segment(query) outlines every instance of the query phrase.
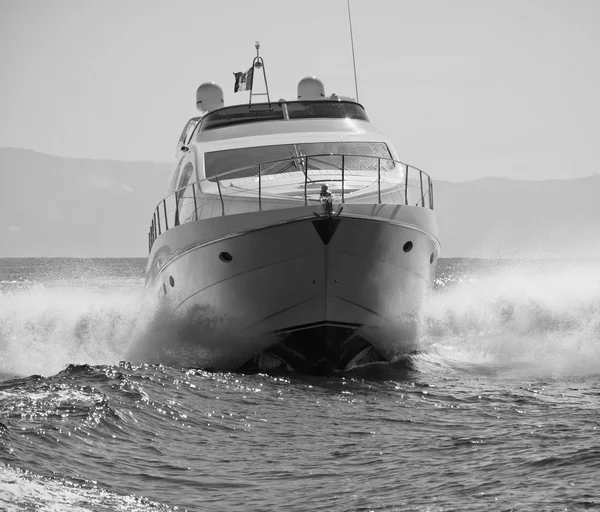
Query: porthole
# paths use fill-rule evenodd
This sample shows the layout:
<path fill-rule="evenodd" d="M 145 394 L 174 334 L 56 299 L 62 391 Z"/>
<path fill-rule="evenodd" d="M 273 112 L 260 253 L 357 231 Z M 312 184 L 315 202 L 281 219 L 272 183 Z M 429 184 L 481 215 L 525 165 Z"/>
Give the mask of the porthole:
<path fill-rule="evenodd" d="M 227 263 L 231 262 L 233 258 L 231 254 L 227 252 L 221 252 L 219 255 L 219 259 L 223 262 Z"/>
<path fill-rule="evenodd" d="M 174 279 L 171 275 L 169 279 L 170 285 L 172 287 L 174 287 L 175 283 Z"/>
<path fill-rule="evenodd" d="M 411 251 L 413 247 L 413 245 L 412 241 L 407 241 L 403 246 L 403 250 L 406 254 L 407 253 Z"/>
<path fill-rule="evenodd" d="M 434 264 L 433 263 L 435 259 L 435 257 L 434 253 L 431 253 L 430 260 L 430 264 Z"/>

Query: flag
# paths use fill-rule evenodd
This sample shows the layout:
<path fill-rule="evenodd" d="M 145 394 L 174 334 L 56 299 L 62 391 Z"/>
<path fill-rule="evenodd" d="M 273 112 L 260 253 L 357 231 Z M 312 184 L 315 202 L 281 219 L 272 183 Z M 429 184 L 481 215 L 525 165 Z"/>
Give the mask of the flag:
<path fill-rule="evenodd" d="M 242 91 L 251 91 L 253 82 L 253 67 L 251 67 L 246 73 L 240 72 L 234 73 L 235 78 L 234 93 Z"/>

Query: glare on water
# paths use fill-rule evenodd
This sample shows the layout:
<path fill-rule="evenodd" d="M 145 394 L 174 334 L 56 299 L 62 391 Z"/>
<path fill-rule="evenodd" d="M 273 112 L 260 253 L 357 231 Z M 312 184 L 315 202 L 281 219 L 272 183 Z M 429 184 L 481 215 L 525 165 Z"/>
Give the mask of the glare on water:
<path fill-rule="evenodd" d="M 597 479 L 599 465 L 597 412 L 600 400 L 600 267 L 590 262 L 513 262 L 449 259 L 440 261 L 436 285 L 423 309 L 419 353 L 397 363 L 364 368 L 323 378 L 297 375 L 246 375 L 123 362 L 132 343 L 147 335 L 154 318 L 143 309 L 143 261 L 66 263 L 62 260 L 46 261 L 46 273 L 34 269 L 27 261 L 3 260 L 0 288 L 0 462 L 0 508 L 8 510 L 246 510 L 250 509 L 323 510 L 568 510 L 598 506 Z"/>

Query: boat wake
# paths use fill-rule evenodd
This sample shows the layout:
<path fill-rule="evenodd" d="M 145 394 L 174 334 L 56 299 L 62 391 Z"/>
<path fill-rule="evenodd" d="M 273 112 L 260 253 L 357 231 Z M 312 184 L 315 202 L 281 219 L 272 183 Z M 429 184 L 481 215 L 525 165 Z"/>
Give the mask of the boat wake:
<path fill-rule="evenodd" d="M 143 290 L 137 289 L 130 290 L 75 286 L 52 287 L 40 284 L 6 288 L 0 292 L 0 375 L 24 375 L 39 374 L 48 375 L 58 372 L 71 363 L 96 365 L 117 363 L 122 359 L 131 341 L 143 332 L 148 322 L 140 307 Z"/>
<path fill-rule="evenodd" d="M 600 263 L 522 262 L 508 265 L 504 263 L 495 268 L 491 263 L 467 273 L 462 269 L 460 277 L 448 272 L 448 278 L 437 281 L 437 288 L 431 293 L 423 314 L 421 349 L 451 360 L 471 363 L 520 367 L 559 374 L 587 374 L 600 372 Z"/>
<path fill-rule="evenodd" d="M 411 371 L 433 364 L 477 365 L 481 367 L 501 366 L 512 369 L 519 368 L 554 374 L 584 375 L 598 373 L 600 368 L 600 265 L 547 263 L 503 265 L 494 269 L 489 262 L 472 270 L 461 268 L 453 269 L 454 260 L 446 260 L 438 272 L 437 285 L 425 304 L 420 328 L 420 353 L 390 365 L 378 363 L 351 371 L 355 376 Z M 69 364 L 111 365 L 123 360 L 154 363 L 154 353 L 135 350 L 137 346 L 148 347 L 190 342 L 198 333 L 143 308 L 141 286 L 124 289 L 96 286 L 47 287 L 38 284 L 0 290 L 0 375 L 55 374 Z M 231 332 L 223 334 L 213 319 L 200 315 L 194 326 L 219 344 L 225 335 L 242 345 L 249 333 Z M 156 342 L 148 343 L 148 336 Z"/>

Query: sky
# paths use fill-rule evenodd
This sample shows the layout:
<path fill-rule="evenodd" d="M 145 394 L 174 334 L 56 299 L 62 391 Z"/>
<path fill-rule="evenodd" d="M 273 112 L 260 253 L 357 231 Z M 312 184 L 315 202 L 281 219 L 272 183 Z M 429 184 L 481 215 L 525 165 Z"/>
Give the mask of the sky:
<path fill-rule="evenodd" d="M 0 147 L 21 147 L 60 156 L 136 161 L 172 162 L 178 137 L 187 119 L 195 115 L 195 91 L 200 82 L 215 81 L 224 88 L 226 105 L 248 102 L 248 92 L 233 94 L 233 72 L 248 69 L 255 54 L 254 41 L 260 41 L 272 99 L 295 99 L 297 81 L 311 74 L 323 79 L 327 93 L 355 96 L 350 35 L 346 0 L 118 0 L 0 0 Z M 536 180 L 586 176 L 600 171 L 600 30 L 600 0 L 351 0 L 359 95 L 374 125 L 391 138 L 402 160 L 425 170 L 435 179 L 465 181 L 489 176 Z"/>

